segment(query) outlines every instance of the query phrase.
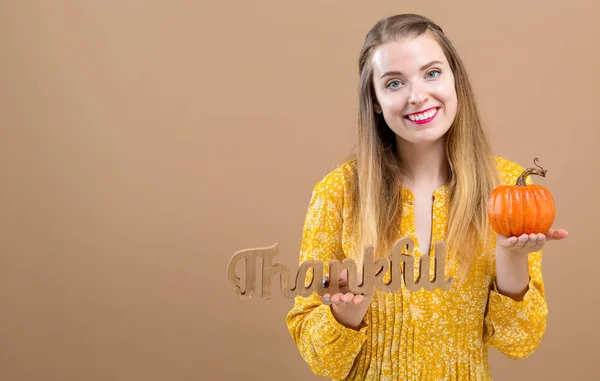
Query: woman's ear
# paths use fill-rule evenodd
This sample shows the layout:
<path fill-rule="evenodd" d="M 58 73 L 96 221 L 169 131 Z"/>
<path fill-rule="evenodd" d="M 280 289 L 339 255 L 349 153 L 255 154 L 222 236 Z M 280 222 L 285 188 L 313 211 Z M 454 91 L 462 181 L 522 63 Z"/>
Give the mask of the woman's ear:
<path fill-rule="evenodd" d="M 376 113 L 380 114 L 382 111 L 380 105 L 377 103 L 374 104 L 374 109 Z"/>

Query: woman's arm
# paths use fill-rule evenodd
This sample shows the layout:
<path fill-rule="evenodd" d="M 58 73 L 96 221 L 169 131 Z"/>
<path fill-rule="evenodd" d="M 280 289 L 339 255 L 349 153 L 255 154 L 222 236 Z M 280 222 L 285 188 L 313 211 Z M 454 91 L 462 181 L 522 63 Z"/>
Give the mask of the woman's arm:
<path fill-rule="evenodd" d="M 548 312 L 541 269 L 542 250 L 522 256 L 526 259 L 524 265 L 522 257 L 508 259 L 497 253 L 492 286 L 489 297 L 487 313 L 485 317 L 484 330 L 484 343 L 489 346 L 494 347 L 511 359 L 521 359 L 529 357 L 537 348 L 542 339 L 546 329 L 546 321 Z M 522 280 L 526 277 L 525 284 Z M 509 271 L 515 271 L 514 275 Z"/>
<path fill-rule="evenodd" d="M 290 333 L 304 359 L 315 374 L 335 379 L 344 379 L 350 371 L 367 337 L 366 332 L 369 327 L 365 326 L 358 330 L 346 327 L 338 322 L 333 315 L 330 306 L 322 303 L 320 297 L 314 293 L 308 297 L 296 296 L 294 308 L 287 314 L 286 321 Z M 329 272 L 328 266 L 331 259 L 342 260 L 344 256 L 341 243 L 342 227 L 342 220 L 341 216 L 343 191 L 335 188 L 341 187 L 335 182 L 324 179 L 315 186 L 304 225 L 300 259 L 300 263 L 307 260 L 322 260 L 324 265 L 324 274 Z"/>

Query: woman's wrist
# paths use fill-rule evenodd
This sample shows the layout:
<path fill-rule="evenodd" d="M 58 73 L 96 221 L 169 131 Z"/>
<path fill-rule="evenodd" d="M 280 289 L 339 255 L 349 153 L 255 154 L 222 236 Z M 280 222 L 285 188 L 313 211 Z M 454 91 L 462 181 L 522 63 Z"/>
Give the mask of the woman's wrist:
<path fill-rule="evenodd" d="M 528 253 L 519 253 L 508 250 L 502 247 L 496 247 L 496 290 L 500 293 L 518 301 L 522 299 L 528 289 L 529 278 L 528 257 Z"/>

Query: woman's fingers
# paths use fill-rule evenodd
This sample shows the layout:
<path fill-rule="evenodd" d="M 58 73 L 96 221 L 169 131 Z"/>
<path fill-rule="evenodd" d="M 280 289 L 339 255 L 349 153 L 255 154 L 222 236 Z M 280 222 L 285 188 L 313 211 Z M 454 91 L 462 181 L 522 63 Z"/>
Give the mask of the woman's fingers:
<path fill-rule="evenodd" d="M 352 301 L 355 296 L 353 293 L 349 292 L 343 295 L 340 300 L 344 303 L 348 304 L 352 302 Z"/>
<path fill-rule="evenodd" d="M 524 235 L 526 240 L 525 244 L 522 246 L 525 248 L 530 250 L 528 251 L 534 251 L 533 249 L 536 247 L 537 243 L 537 234 L 533 234 L 533 233 L 528 235 L 526 234 Z"/>
<path fill-rule="evenodd" d="M 497 243 L 502 247 L 509 249 L 515 249 L 530 252 L 534 252 L 540 250 L 544 245 L 547 240 L 547 236 L 541 233 L 523 234 L 519 236 L 506 237 L 498 235 L 497 238 Z M 552 233 L 554 234 L 561 235 L 561 233 Z"/>
<path fill-rule="evenodd" d="M 341 303 L 344 304 L 348 304 L 351 302 L 355 295 L 352 293 L 340 293 L 342 292 L 334 294 L 331 298 L 331 302 L 335 304 Z"/>
<path fill-rule="evenodd" d="M 357 295 L 353 298 L 352 303 L 355 304 L 359 304 L 366 300 L 364 295 Z"/>
<path fill-rule="evenodd" d="M 537 239 L 536 244 L 532 251 L 538 251 L 543 247 L 546 242 L 546 237 L 544 234 L 540 233 L 537 234 Z"/>
<path fill-rule="evenodd" d="M 336 304 L 341 302 L 341 299 L 344 294 L 342 293 L 335 293 L 331 298 L 331 303 Z"/>
<path fill-rule="evenodd" d="M 340 274 L 338 281 L 338 285 L 340 292 L 345 293 L 350 292 L 350 290 L 348 286 L 348 270 L 344 269 Z M 330 285 L 330 281 L 329 276 L 325 275 L 322 281 L 322 283 L 323 287 L 328 288 Z M 359 273 L 357 275 L 357 284 L 361 284 L 362 275 L 363 274 Z"/>
<path fill-rule="evenodd" d="M 547 241 L 548 240 L 558 240 L 566 238 L 568 236 L 568 232 L 564 229 L 549 229 L 549 230 L 546 234 Z"/>
<path fill-rule="evenodd" d="M 527 234 L 523 234 L 520 236 L 516 238 L 518 238 L 518 242 L 515 245 L 515 247 L 522 248 L 520 249 L 525 248 L 525 247 L 529 241 L 529 235 Z"/>
<path fill-rule="evenodd" d="M 363 295 L 356 295 L 350 292 L 346 293 L 340 293 L 342 292 L 334 294 L 332 297 L 329 293 L 322 296 L 322 300 L 323 304 L 348 304 L 357 305 L 368 299 Z"/>

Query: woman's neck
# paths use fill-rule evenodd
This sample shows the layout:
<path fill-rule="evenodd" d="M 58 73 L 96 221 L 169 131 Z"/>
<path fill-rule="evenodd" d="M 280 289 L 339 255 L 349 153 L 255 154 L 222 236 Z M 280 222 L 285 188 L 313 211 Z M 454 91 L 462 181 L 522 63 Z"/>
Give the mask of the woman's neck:
<path fill-rule="evenodd" d="M 403 140 L 397 136 L 397 142 L 401 165 L 406 177 L 403 181 L 403 185 L 410 189 L 434 190 L 446 183 L 449 177 L 449 170 L 445 150 L 445 143 L 442 138 L 432 143 L 424 144 L 414 144 Z"/>

